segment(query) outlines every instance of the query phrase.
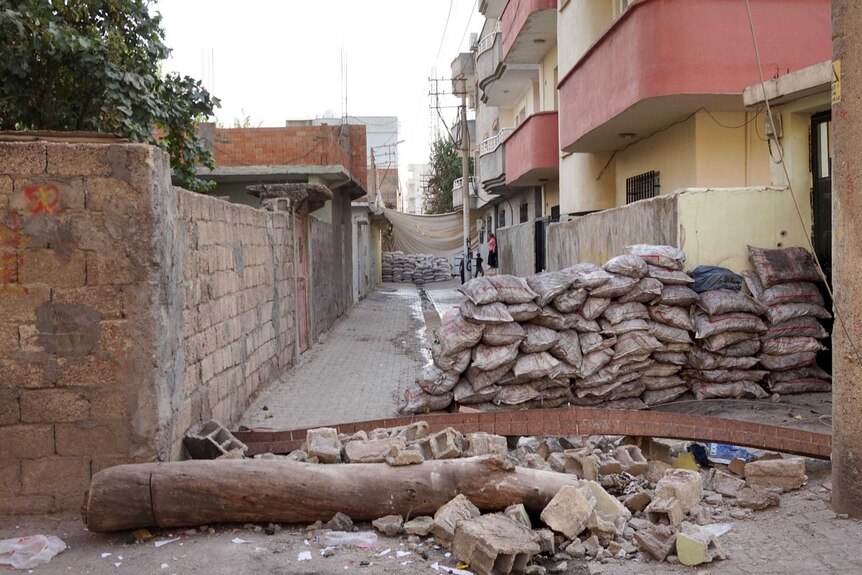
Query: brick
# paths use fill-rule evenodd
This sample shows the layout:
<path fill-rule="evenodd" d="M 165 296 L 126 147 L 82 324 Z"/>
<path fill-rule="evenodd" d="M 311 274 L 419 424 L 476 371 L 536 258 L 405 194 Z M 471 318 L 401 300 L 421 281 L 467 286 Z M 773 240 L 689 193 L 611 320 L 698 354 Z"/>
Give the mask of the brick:
<path fill-rule="evenodd" d="M 17 325 L 11 324 L 0 324 L 0 357 L 9 356 L 13 350 L 19 346 L 19 329 Z"/>
<path fill-rule="evenodd" d="M 4 290 L 0 285 L 0 322 L 12 322 L 16 323 L 35 322 L 35 310 L 44 303 L 50 301 L 50 288 L 45 286 L 27 286 L 27 293 L 16 290 Z"/>
<path fill-rule="evenodd" d="M 99 312 L 103 319 L 117 319 L 123 317 L 123 305 L 122 288 L 115 286 L 88 286 L 72 288 L 55 287 L 51 290 L 52 302 L 56 304 L 79 304 L 84 305 Z"/>
<path fill-rule="evenodd" d="M 0 426 L 11 425 L 20 422 L 20 405 L 17 391 L 0 389 Z"/>
<path fill-rule="evenodd" d="M 110 176 L 113 170 L 110 151 L 113 146 L 102 144 L 72 144 L 60 143 L 47 146 L 47 172 L 54 175 Z"/>
<path fill-rule="evenodd" d="M 700 473 L 683 469 L 672 469 L 667 471 L 657 484 L 653 500 L 645 510 L 646 517 L 655 523 L 663 518 L 667 518 L 671 525 L 676 525 L 682 520 L 682 516 L 703 499 L 703 485 Z"/>
<path fill-rule="evenodd" d="M 745 478 L 750 485 L 756 485 L 764 487 L 779 487 L 786 491 L 800 488 L 806 480 L 804 458 L 788 458 L 757 461 L 747 463 L 744 468 Z"/>
<path fill-rule="evenodd" d="M 0 497 L 0 515 L 32 515 L 50 512 L 55 509 L 54 502 L 54 497 L 51 495 L 29 495 L 26 497 L 17 496 L 11 497 Z"/>
<path fill-rule="evenodd" d="M 467 434 L 466 441 L 468 446 L 464 454 L 465 456 L 496 455 L 505 456 L 508 452 L 507 445 L 505 437 L 481 432 Z"/>
<path fill-rule="evenodd" d="M 333 428 L 318 428 L 307 431 L 306 439 L 308 447 L 309 456 L 314 457 L 318 457 L 321 463 L 337 463 L 341 461 L 341 452 L 342 446 L 338 438 L 337 430 Z"/>
<path fill-rule="evenodd" d="M 119 252 L 107 254 L 92 252 L 87 252 L 86 259 L 86 285 L 90 286 L 109 285 L 124 285 L 133 283 L 135 279 L 134 263 L 124 254 Z"/>
<path fill-rule="evenodd" d="M 137 410 L 137 395 L 132 391 L 124 389 L 117 389 L 105 390 L 103 389 L 91 394 L 90 399 L 90 419 L 94 421 L 109 421 L 128 416 Z"/>
<path fill-rule="evenodd" d="M 25 250 L 20 253 L 20 257 L 23 264 L 19 272 L 19 279 L 20 283 L 29 287 L 32 284 L 44 284 L 52 286 L 84 286 L 86 279 L 86 255 L 82 252 L 74 251 L 69 254 L 68 259 L 61 258 L 57 251 L 50 249 L 42 249 L 38 250 Z"/>
<path fill-rule="evenodd" d="M 52 384 L 45 379 L 44 367 L 43 364 L 12 360 L 0 360 L 0 373 L 2 373 L 2 380 L 9 387 L 15 389 L 30 389 L 46 387 L 50 387 Z"/>
<path fill-rule="evenodd" d="M 50 390 L 27 390 L 22 393 L 21 400 L 21 419 L 25 422 L 72 422 L 87 419 L 90 413 L 90 405 L 86 398 L 76 391 L 64 389 L 52 389 Z"/>
<path fill-rule="evenodd" d="M 430 531 L 437 541 L 444 545 L 449 545 L 454 538 L 456 526 L 459 521 L 478 517 L 481 513 L 477 507 L 464 495 L 459 495 L 442 506 L 435 512 L 433 525 Z"/>
<path fill-rule="evenodd" d="M 469 564 L 471 569 L 482 575 L 490 575 L 494 573 L 522 573 L 534 555 L 541 551 L 536 536 L 526 527 L 501 514 L 490 514 L 456 523 L 453 544 L 453 555 L 462 561 Z"/>
<path fill-rule="evenodd" d="M 4 143 L 0 145 L 0 165 L 2 165 L 4 173 L 15 175 L 37 174 L 46 172 L 46 145 L 38 143 Z"/>
<path fill-rule="evenodd" d="M 118 421 L 106 424 L 83 422 L 68 424 L 57 424 L 55 428 L 56 448 L 56 454 L 63 456 L 88 455 L 104 457 L 124 454 L 130 451 L 129 430 L 127 423 Z"/>
<path fill-rule="evenodd" d="M 403 438 L 387 438 L 383 439 L 357 440 L 344 443 L 345 461 L 349 463 L 381 463 L 385 461 L 393 448 L 400 451 L 406 449 L 406 444 Z"/>
<path fill-rule="evenodd" d="M 119 376 L 119 365 L 113 358 L 105 357 L 88 356 L 81 358 L 62 358 L 58 360 L 60 375 L 56 386 L 65 387 L 113 387 Z"/>
<path fill-rule="evenodd" d="M 121 215 L 134 215 L 139 214 L 147 207 L 148 197 L 134 188 L 126 181 L 114 178 L 93 177 L 87 179 L 86 204 L 88 210 L 108 212 Z"/>
<path fill-rule="evenodd" d="M 85 457 L 55 457 L 27 460 L 22 461 L 22 478 L 23 492 L 27 494 L 61 494 L 82 493 L 88 488 L 90 479 L 90 460 Z"/>
<path fill-rule="evenodd" d="M 596 503 L 595 499 L 585 497 L 584 493 L 578 488 L 571 486 L 563 486 L 542 511 L 540 516 L 543 522 L 554 531 L 560 533 L 573 540 L 586 528 L 588 520 L 594 509 Z"/>
<path fill-rule="evenodd" d="M 22 459 L 37 459 L 55 454 L 54 431 L 52 425 L 15 425 L 0 427 L 0 461 L 10 461 Z"/>
<path fill-rule="evenodd" d="M 21 492 L 21 485 L 20 462 L 16 461 L 6 461 L 0 468 L 0 499 L 18 494 Z"/>
<path fill-rule="evenodd" d="M 450 427 L 429 436 L 431 451 L 434 459 L 448 459 L 460 457 L 464 450 L 464 437 L 456 430 Z"/>

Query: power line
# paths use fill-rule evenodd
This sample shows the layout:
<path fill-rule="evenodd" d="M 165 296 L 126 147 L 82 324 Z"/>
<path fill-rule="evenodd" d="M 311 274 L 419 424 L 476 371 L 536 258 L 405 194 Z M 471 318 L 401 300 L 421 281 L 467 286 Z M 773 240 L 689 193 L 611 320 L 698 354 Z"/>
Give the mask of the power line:
<path fill-rule="evenodd" d="M 446 31 L 447 32 L 453 5 L 455 0 L 450 0 L 449 8 L 448 10 L 443 32 L 437 53 L 436 58 L 439 58 L 446 35 Z"/>

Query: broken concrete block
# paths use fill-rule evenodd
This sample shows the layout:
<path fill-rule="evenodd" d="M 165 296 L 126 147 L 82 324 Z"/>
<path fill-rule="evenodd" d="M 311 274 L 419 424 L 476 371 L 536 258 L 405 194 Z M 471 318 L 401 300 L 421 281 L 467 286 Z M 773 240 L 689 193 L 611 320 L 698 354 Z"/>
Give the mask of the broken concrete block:
<path fill-rule="evenodd" d="M 652 483 L 657 483 L 672 466 L 662 461 L 654 460 L 650 460 L 648 464 L 648 470 L 645 478 Z"/>
<path fill-rule="evenodd" d="M 565 473 L 573 474 L 580 478 L 594 481 L 599 479 L 599 460 L 596 456 L 585 449 L 567 450 L 564 453 L 565 457 Z"/>
<path fill-rule="evenodd" d="M 408 442 L 412 442 L 427 437 L 429 434 L 429 426 L 427 422 L 423 421 L 419 421 L 400 427 L 392 428 L 390 436 L 395 437 L 400 437 L 404 439 Z"/>
<path fill-rule="evenodd" d="M 386 428 L 376 428 L 368 434 L 368 440 L 374 440 L 389 439 L 391 435 L 390 429 Z"/>
<path fill-rule="evenodd" d="M 737 492 L 745 486 L 745 481 L 727 473 L 717 470 L 711 470 L 708 475 L 708 485 L 711 490 L 719 494 L 730 497 L 736 497 Z"/>
<path fill-rule="evenodd" d="M 628 496 L 622 504 L 633 513 L 644 510 L 651 501 L 651 497 L 646 491 L 640 491 Z"/>
<path fill-rule="evenodd" d="M 351 531 L 353 527 L 353 522 L 351 518 L 345 514 L 340 512 L 337 512 L 330 521 L 324 524 L 323 527 L 334 531 Z"/>
<path fill-rule="evenodd" d="M 799 489 L 807 479 L 803 458 L 789 458 L 787 459 L 778 459 L 754 461 L 746 464 L 744 470 L 746 481 L 751 485 L 758 485 L 764 487 L 779 487 L 786 491 Z"/>
<path fill-rule="evenodd" d="M 450 544 L 454 538 L 455 528 L 458 521 L 466 519 L 471 519 L 480 515 L 479 509 L 474 505 L 463 495 L 459 495 L 438 509 L 434 516 L 433 525 L 431 529 L 431 533 L 439 543 L 446 545 Z"/>
<path fill-rule="evenodd" d="M 317 457 L 321 463 L 337 463 L 341 461 L 341 455 L 342 445 L 338 438 L 337 430 L 333 428 L 319 428 L 307 430 L 307 445 L 307 451 L 310 457 Z"/>
<path fill-rule="evenodd" d="M 456 430 L 450 427 L 430 436 L 429 436 L 431 452 L 434 459 L 450 459 L 460 457 L 464 450 L 464 438 L 462 434 Z"/>
<path fill-rule="evenodd" d="M 372 521 L 372 526 L 379 531 L 389 537 L 394 537 L 401 533 L 403 525 L 403 518 L 399 515 L 388 515 Z"/>
<path fill-rule="evenodd" d="M 758 485 L 752 485 L 738 490 L 737 495 L 737 504 L 741 507 L 756 510 L 762 510 L 772 506 L 776 506 L 780 504 L 780 498 L 778 494 Z"/>
<path fill-rule="evenodd" d="M 295 461 L 304 462 L 308 460 L 308 452 L 301 450 L 295 450 L 291 452 L 291 453 L 287 455 L 287 459 Z"/>
<path fill-rule="evenodd" d="M 596 536 L 603 545 L 607 545 L 619 534 L 616 525 L 611 521 L 606 519 L 594 509 L 588 518 L 587 527 L 591 535 Z"/>
<path fill-rule="evenodd" d="M 744 469 L 747 462 L 743 459 L 736 458 L 732 459 L 728 465 L 728 471 L 733 474 L 740 477 L 744 477 Z"/>
<path fill-rule="evenodd" d="M 647 460 L 643 455 L 640 449 L 635 445 L 622 445 L 615 450 L 615 459 L 620 462 L 624 471 L 632 475 L 644 475 L 648 470 L 649 465 Z"/>
<path fill-rule="evenodd" d="M 344 439 L 341 439 L 342 443 L 346 443 L 352 441 L 361 440 L 363 441 L 368 440 L 368 433 L 364 430 L 360 430 L 348 436 Z"/>
<path fill-rule="evenodd" d="M 537 453 L 547 460 L 552 453 L 562 453 L 565 449 L 557 438 L 545 438 L 538 444 Z"/>
<path fill-rule="evenodd" d="M 676 553 L 681 563 L 688 566 L 693 566 L 719 559 L 725 559 L 726 555 L 718 542 L 710 532 L 699 526 L 687 522 L 682 524 L 681 529 L 676 538 Z"/>
<path fill-rule="evenodd" d="M 240 448 L 235 448 L 223 454 L 216 457 L 217 460 L 222 460 L 229 459 L 233 460 L 240 459 L 244 459 L 244 449 Z"/>
<path fill-rule="evenodd" d="M 466 434 L 466 439 L 467 447 L 464 453 L 466 457 L 488 455 L 496 455 L 505 456 L 508 452 L 506 438 L 503 436 L 480 432 Z"/>
<path fill-rule="evenodd" d="M 197 423 L 188 430 L 183 440 L 183 444 L 191 459 L 215 459 L 232 451 L 239 450 L 242 456 L 247 450 L 247 446 L 234 437 L 232 433 L 215 420 Z"/>
<path fill-rule="evenodd" d="M 654 525 L 651 528 L 637 531 L 634 535 L 635 541 L 639 549 L 648 553 L 659 561 L 664 561 L 666 558 L 675 547 L 676 539 L 676 530 L 666 525 Z"/>
<path fill-rule="evenodd" d="M 623 472 L 623 466 L 618 460 L 609 454 L 605 453 L 601 453 L 599 456 L 598 471 L 599 476 L 604 475 L 617 474 Z"/>
<path fill-rule="evenodd" d="M 527 528 L 501 514 L 490 514 L 470 519 L 459 521 L 455 528 L 452 550 L 455 557 L 470 565 L 470 569 L 482 575 L 503 574 L 512 572 L 523 573 L 533 556 L 541 551 L 534 534 Z"/>
<path fill-rule="evenodd" d="M 587 499 L 581 489 L 573 486 L 563 486 L 543 510 L 540 516 L 543 522 L 553 530 L 564 535 L 570 539 L 574 539 L 585 529 L 590 516 L 596 505 L 595 497 Z"/>
<path fill-rule="evenodd" d="M 504 515 L 512 520 L 522 524 L 529 529 L 532 529 L 531 521 L 527 512 L 523 504 L 515 504 L 517 505 L 512 505 L 506 508 Z"/>
<path fill-rule="evenodd" d="M 699 473 L 683 469 L 673 469 L 666 472 L 663 478 L 657 483 L 654 498 L 674 497 L 680 502 L 685 513 L 703 499 L 703 488 L 702 479 Z"/>
<path fill-rule="evenodd" d="M 344 446 L 345 461 L 349 463 L 381 463 L 385 461 L 393 448 L 400 449 L 406 449 L 406 441 L 402 438 L 397 438 L 393 439 L 388 437 L 381 439 L 357 440 L 348 442 Z"/>
<path fill-rule="evenodd" d="M 425 459 L 417 448 L 409 447 L 403 447 L 399 445 L 396 445 L 391 447 L 389 452 L 385 460 L 390 466 L 403 466 L 423 463 Z"/>
<path fill-rule="evenodd" d="M 581 489 L 586 489 L 595 501 L 595 510 L 605 519 L 612 522 L 620 517 L 626 520 L 631 519 L 631 512 L 615 497 L 611 495 L 598 483 L 594 481 L 583 481 Z"/>
<path fill-rule="evenodd" d="M 547 462 L 538 454 L 534 453 L 529 453 L 524 456 L 523 466 L 530 469 L 547 470 L 551 469 Z"/>
<path fill-rule="evenodd" d="M 561 452 L 557 453 L 550 453 L 546 460 L 547 463 L 553 471 L 560 473 L 566 473 L 566 462 L 567 458 L 566 454 Z"/>
<path fill-rule="evenodd" d="M 574 558 L 583 558 L 586 554 L 586 549 L 584 545 L 578 537 L 571 543 L 565 547 L 565 552 L 569 555 Z"/>
<path fill-rule="evenodd" d="M 595 557 L 599 552 L 602 549 L 599 542 L 598 537 L 592 536 L 583 541 L 583 545 L 585 549 L 587 555 Z"/>
<path fill-rule="evenodd" d="M 433 460 L 434 458 L 433 452 L 431 446 L 431 441 L 430 437 L 424 437 L 408 444 L 408 448 L 418 450 L 424 460 Z"/>
<path fill-rule="evenodd" d="M 553 532 L 549 529 L 539 529 L 532 532 L 538 537 L 538 541 L 541 553 L 546 553 L 552 555 L 555 553 L 555 537 Z"/>
<path fill-rule="evenodd" d="M 657 524 L 664 524 L 674 526 L 679 524 L 683 521 L 686 512 L 679 501 L 673 497 L 663 497 L 661 498 L 654 498 L 644 511 L 646 518 L 650 521 Z"/>
<path fill-rule="evenodd" d="M 430 533 L 434 523 L 434 519 L 429 516 L 420 516 L 403 523 L 403 531 L 409 535 L 426 536 Z"/>

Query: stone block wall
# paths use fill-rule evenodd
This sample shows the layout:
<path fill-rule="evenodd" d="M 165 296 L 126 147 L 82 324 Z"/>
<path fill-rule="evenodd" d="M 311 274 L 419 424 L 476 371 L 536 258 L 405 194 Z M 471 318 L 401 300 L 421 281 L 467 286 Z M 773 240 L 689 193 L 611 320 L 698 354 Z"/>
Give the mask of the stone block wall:
<path fill-rule="evenodd" d="M 78 508 L 93 472 L 118 463 L 172 459 L 179 455 L 180 438 L 193 422 L 211 417 L 233 424 L 259 386 L 294 360 L 292 236 L 288 215 L 239 206 L 171 187 L 167 154 L 152 146 L 125 144 L 0 143 L 0 513 L 37 513 Z"/>

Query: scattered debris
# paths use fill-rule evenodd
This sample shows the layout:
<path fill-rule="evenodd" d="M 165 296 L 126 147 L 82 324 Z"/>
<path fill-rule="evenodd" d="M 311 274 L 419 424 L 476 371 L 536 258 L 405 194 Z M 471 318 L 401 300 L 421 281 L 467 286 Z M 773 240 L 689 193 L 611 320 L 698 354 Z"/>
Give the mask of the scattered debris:
<path fill-rule="evenodd" d="M 511 572 L 519 573 L 523 571 L 534 555 L 540 552 L 538 537 L 528 528 L 521 523 L 514 521 L 502 514 L 489 514 L 457 522 L 452 548 L 455 556 L 466 563 L 481 575 L 489 575 L 493 572 L 503 574 Z"/>
<path fill-rule="evenodd" d="M 212 420 L 205 422 L 201 422 L 191 427 L 183 439 L 183 445 L 191 459 L 213 459 L 222 458 L 234 452 L 229 458 L 242 458 L 247 450 L 247 446 L 241 442 L 229 431 L 217 421 Z"/>
<path fill-rule="evenodd" d="M 744 470 L 745 479 L 751 485 L 758 485 L 764 487 L 777 487 L 787 491 L 798 489 L 807 481 L 804 460 L 800 458 L 789 458 L 787 459 L 778 459 L 754 461 L 746 464 Z"/>
<path fill-rule="evenodd" d="M 9 565 L 14 569 L 30 569 L 50 562 L 52 558 L 66 549 L 66 542 L 55 536 L 38 534 L 24 537 L 0 540 L 0 565 Z"/>
<path fill-rule="evenodd" d="M 402 516 L 398 515 L 388 515 L 373 521 L 372 522 L 373 527 L 384 534 L 390 537 L 394 537 L 402 532 L 403 522 Z"/>
<path fill-rule="evenodd" d="M 180 540 L 180 536 L 175 538 L 155 541 L 154 544 L 155 547 L 158 548 L 163 546 Z"/>

